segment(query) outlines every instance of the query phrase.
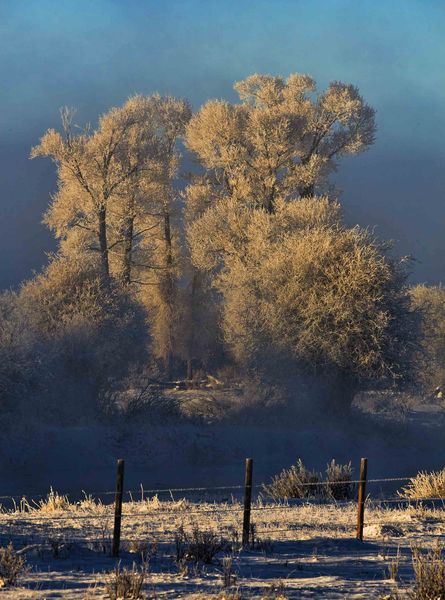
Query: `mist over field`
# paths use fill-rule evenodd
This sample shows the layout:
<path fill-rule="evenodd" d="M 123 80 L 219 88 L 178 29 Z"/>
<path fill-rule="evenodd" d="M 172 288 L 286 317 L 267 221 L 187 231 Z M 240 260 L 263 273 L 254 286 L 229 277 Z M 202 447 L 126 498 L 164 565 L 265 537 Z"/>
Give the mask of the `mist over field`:
<path fill-rule="evenodd" d="M 445 475 L 443 436 L 445 423 L 444 158 L 444 9 L 440 2 L 261 1 L 254 3 L 184 1 L 8 2 L 0 2 L 0 74 L 4 83 L 0 107 L 0 597 L 126 600 L 173 598 L 252 599 L 331 598 L 432 600 L 445 597 L 444 517 Z"/>

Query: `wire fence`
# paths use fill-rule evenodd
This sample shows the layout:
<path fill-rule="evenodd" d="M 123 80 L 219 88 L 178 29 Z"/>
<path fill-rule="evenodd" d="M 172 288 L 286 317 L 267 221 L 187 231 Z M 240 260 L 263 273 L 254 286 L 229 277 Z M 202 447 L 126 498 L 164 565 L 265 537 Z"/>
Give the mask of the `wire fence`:
<path fill-rule="evenodd" d="M 278 539 L 298 541 L 300 531 L 313 526 L 299 509 L 303 508 L 315 511 L 319 508 L 326 508 L 330 510 L 347 509 L 342 519 L 335 518 L 329 522 L 318 523 L 319 528 L 342 529 L 363 540 L 363 526 L 384 525 L 399 526 L 399 521 L 391 517 L 394 510 L 428 505 L 435 510 L 445 510 L 445 498 L 439 495 L 412 497 L 395 496 L 375 497 L 365 494 L 366 485 L 410 482 L 416 476 L 366 478 L 366 469 L 360 478 L 334 481 L 299 482 L 299 488 L 306 490 L 301 498 L 287 498 L 280 500 L 268 498 L 264 484 L 253 484 L 246 475 L 245 484 L 185 487 L 171 487 L 123 489 L 123 469 L 121 480 L 116 482 L 116 489 L 84 493 L 84 500 L 71 502 L 69 497 L 79 495 L 75 493 L 32 494 L 32 500 L 28 501 L 25 495 L 7 494 L 0 495 L 0 538 L 2 542 L 15 539 L 38 540 L 47 543 L 55 540 L 99 546 L 103 550 L 110 547 L 116 557 L 122 545 L 156 542 L 173 543 L 178 535 L 178 528 L 210 530 L 216 535 L 233 539 L 242 539 L 242 545 L 246 546 L 260 536 L 273 536 Z M 367 519 L 365 510 L 388 511 L 385 517 Z M 353 497 L 336 498 L 336 490 L 347 496 L 358 493 L 358 501 Z M 358 525 L 353 515 L 356 503 L 358 508 Z M 170 495 L 166 500 L 159 500 L 158 495 Z M 218 497 L 224 491 L 231 499 Z M 174 500 L 173 494 L 181 494 L 182 498 Z M 109 503 L 102 503 L 101 498 L 110 499 Z M 253 489 L 256 494 L 252 503 L 251 497 Z M 373 517 L 377 512 L 368 514 Z"/>
<path fill-rule="evenodd" d="M 123 492 L 124 496 L 133 497 L 139 495 L 144 499 L 148 495 L 183 493 L 194 493 L 201 492 L 210 493 L 218 491 L 242 492 L 246 487 L 242 485 L 237 484 L 233 485 L 192 487 L 146 488 L 142 486 L 138 489 L 128 489 Z M 405 477 L 381 478 L 362 480 L 347 480 L 330 482 L 326 481 L 299 483 L 299 486 L 307 488 L 338 487 L 342 485 L 356 485 L 366 482 L 367 484 L 378 483 L 386 483 L 408 481 L 414 478 L 414 476 L 407 476 Z M 83 492 L 86 497 L 90 496 L 99 500 L 102 496 L 115 496 L 117 490 L 91 491 Z M 0 501 L 5 500 L 10 501 L 26 499 L 27 494 L 9 494 L 0 495 Z M 69 498 L 71 496 L 79 496 L 79 491 L 57 491 L 58 495 Z M 33 499 L 44 499 L 48 498 L 48 492 L 44 494 L 38 494 L 32 493 L 27 495 Z M 252 485 L 252 489 L 264 490 L 264 484 Z"/>

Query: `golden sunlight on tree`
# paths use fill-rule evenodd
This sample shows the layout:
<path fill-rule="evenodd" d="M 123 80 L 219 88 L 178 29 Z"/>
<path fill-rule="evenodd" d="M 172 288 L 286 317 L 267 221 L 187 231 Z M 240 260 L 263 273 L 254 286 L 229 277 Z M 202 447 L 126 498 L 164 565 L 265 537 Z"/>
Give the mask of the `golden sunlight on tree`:
<path fill-rule="evenodd" d="M 209 101 L 194 116 L 187 127 L 186 142 L 189 149 L 196 154 L 206 170 L 204 180 L 211 185 L 219 196 L 232 196 L 247 205 L 273 211 L 277 199 L 289 200 L 312 195 L 318 189 L 324 189 L 329 173 L 335 170 L 338 161 L 343 155 L 360 153 L 373 143 L 375 132 L 374 110 L 364 102 L 355 86 L 333 81 L 325 92 L 315 95 L 315 81 L 307 75 L 293 74 L 286 79 L 265 75 L 253 75 L 234 85 L 242 103 L 234 104 L 220 100 Z"/>
<path fill-rule="evenodd" d="M 93 131 L 86 129 L 74 134 L 73 111 L 64 109 L 62 113 L 63 135 L 49 129 L 32 153 L 32 157 L 50 156 L 58 166 L 58 189 L 45 216 L 45 221 L 60 239 L 60 254 L 83 261 L 91 253 L 99 256 L 103 275 L 134 287 L 148 308 L 156 354 L 163 358 L 168 368 L 171 362 L 176 313 L 177 281 L 180 271 L 177 225 L 178 216 L 177 195 L 174 184 L 180 158 L 177 143 L 190 117 L 190 109 L 186 101 L 155 94 L 147 97 L 134 95 L 120 108 L 114 108 L 100 118 L 98 128 Z"/>
<path fill-rule="evenodd" d="M 197 267 L 212 273 L 214 285 L 223 297 L 223 329 L 225 340 L 237 361 L 249 368 L 272 371 L 283 362 L 287 370 L 310 376 L 320 382 L 334 381 L 333 389 L 338 391 L 338 397 L 331 392 L 330 399 L 333 405 L 349 405 L 355 393 L 364 383 L 374 380 L 401 384 L 414 370 L 414 360 L 420 322 L 417 313 L 411 309 L 406 283 L 407 271 L 405 261 L 390 258 L 387 248 L 358 227 L 348 228 L 341 223 L 338 204 L 330 202 L 327 198 L 306 198 L 290 203 L 277 200 L 274 213 L 243 207 L 231 198 L 218 201 L 193 223 L 189 230 L 192 258 Z"/>

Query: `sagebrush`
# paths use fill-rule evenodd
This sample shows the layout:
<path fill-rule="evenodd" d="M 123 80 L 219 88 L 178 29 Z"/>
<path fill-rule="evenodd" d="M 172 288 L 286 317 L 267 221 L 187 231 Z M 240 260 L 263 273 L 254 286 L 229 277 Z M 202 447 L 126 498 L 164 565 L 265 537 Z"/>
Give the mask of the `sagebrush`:
<path fill-rule="evenodd" d="M 263 490 L 266 495 L 274 500 L 278 500 L 294 498 L 322 498 L 338 500 L 351 499 L 355 492 L 355 486 L 352 480 L 352 467 L 350 462 L 344 465 L 337 463 L 334 458 L 327 466 L 325 473 L 325 478 L 319 473 L 314 470 L 310 470 L 306 468 L 301 459 L 298 459 L 295 464 L 288 469 L 284 469 L 272 479 L 271 483 L 267 485 L 263 485 Z"/>
<path fill-rule="evenodd" d="M 18 582 L 20 578 L 26 571 L 26 561 L 24 557 L 18 554 L 11 542 L 6 548 L 0 548 L 0 587 L 5 586 L 15 586 Z"/>
<path fill-rule="evenodd" d="M 445 600 L 445 562 L 444 549 L 443 545 L 438 544 L 437 546 L 427 551 L 418 546 L 412 549 L 413 557 L 413 565 L 415 577 L 413 588 L 408 594 L 409 600 Z"/>
<path fill-rule="evenodd" d="M 181 526 L 175 534 L 176 562 L 180 563 L 184 561 L 191 561 L 195 563 L 211 564 L 215 556 L 227 546 L 227 542 L 211 531 L 200 530 L 196 525 L 191 532 L 186 532 Z"/>
<path fill-rule="evenodd" d="M 431 499 L 445 499 L 445 468 L 439 471 L 428 472 L 422 471 L 417 474 L 414 478 L 411 478 L 407 486 L 401 488 L 398 493 L 400 497 L 414 500 Z"/>
<path fill-rule="evenodd" d="M 105 591 L 109 600 L 140 600 L 144 598 L 143 592 L 143 588 L 147 575 L 147 567 L 144 563 L 140 568 L 134 562 L 132 568 L 122 567 L 120 561 L 113 572 L 110 574 L 105 583 Z"/>

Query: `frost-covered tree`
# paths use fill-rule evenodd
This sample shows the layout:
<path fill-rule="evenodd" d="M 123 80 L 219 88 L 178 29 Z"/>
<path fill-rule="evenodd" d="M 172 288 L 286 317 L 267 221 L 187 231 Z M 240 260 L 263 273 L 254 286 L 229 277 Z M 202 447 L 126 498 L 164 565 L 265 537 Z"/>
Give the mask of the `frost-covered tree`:
<path fill-rule="evenodd" d="M 314 80 L 307 75 L 293 74 L 286 79 L 264 75 L 253 75 L 235 84 L 241 102 L 235 104 L 220 100 L 209 101 L 193 116 L 186 130 L 186 145 L 200 162 L 203 172 L 193 178 L 186 192 L 186 204 L 189 217 L 186 224 L 188 241 L 193 255 L 202 254 L 201 248 L 216 247 L 227 257 L 238 244 L 242 248 L 246 240 L 246 220 L 251 209 L 258 209 L 273 214 L 278 205 L 312 196 L 316 190 L 326 189 L 328 175 L 334 171 L 341 156 L 360 153 L 373 143 L 375 131 L 374 110 L 364 102 L 356 87 L 338 82 L 332 83 L 327 90 L 317 95 Z M 234 211 L 235 219 L 229 236 L 223 231 L 229 215 L 225 214 L 226 210 Z M 203 228 L 199 242 L 196 233 L 199 227 Z M 196 218 L 200 223 L 196 226 L 192 225 Z"/>
<path fill-rule="evenodd" d="M 338 161 L 342 156 L 359 153 L 373 143 L 375 132 L 374 111 L 363 99 L 355 86 L 338 82 L 331 83 L 326 91 L 315 96 L 315 81 L 307 75 L 293 74 L 286 79 L 265 75 L 253 75 L 235 84 L 241 103 L 235 104 L 220 100 L 209 101 L 193 116 L 187 128 L 186 145 L 199 159 L 206 171 L 204 180 L 218 196 L 230 196 L 250 206 L 263 208 L 272 213 L 277 199 L 287 200 L 313 195 L 316 189 L 324 186 L 328 176 L 336 167 Z"/>
<path fill-rule="evenodd" d="M 100 117 L 97 129 L 88 128 L 76 133 L 72 123 L 73 111 L 62 110 L 63 135 L 49 129 L 32 153 L 32 157 L 49 155 L 58 166 L 58 188 L 44 219 L 60 241 L 60 254 L 80 261 L 89 260 L 90 255 L 99 253 L 104 276 L 139 289 L 139 296 L 148 309 L 155 354 L 163 359 L 169 371 L 177 313 L 177 281 L 181 272 L 177 227 L 177 189 L 176 181 L 180 159 L 178 142 L 190 117 L 190 108 L 186 101 L 154 94 L 150 96 L 133 96 L 122 107 L 114 108 Z"/>
<path fill-rule="evenodd" d="M 152 214 L 147 221 L 151 233 L 142 240 L 141 247 L 148 255 L 148 265 L 141 260 L 142 268 L 140 279 L 141 285 L 147 284 L 140 294 L 149 310 L 155 354 L 162 359 L 168 376 L 171 372 L 175 348 L 178 344 L 177 335 L 181 310 L 178 286 L 178 282 L 182 275 L 183 265 L 179 226 L 180 214 L 178 180 L 178 174 L 181 158 L 179 144 L 191 115 L 190 107 L 185 100 L 155 95 L 150 97 L 156 122 L 156 134 L 158 139 L 159 157 L 156 170 L 145 182 L 144 192 L 152 210 Z"/>
<path fill-rule="evenodd" d="M 73 129 L 73 110 L 62 109 L 63 134 L 51 129 L 47 131 L 38 145 L 32 149 L 31 157 L 50 156 L 56 164 L 58 171 L 58 188 L 46 216 L 46 221 L 59 239 L 67 242 L 65 252 L 99 252 L 104 277 L 110 277 L 110 251 L 122 244 L 123 265 L 119 265 L 123 278 L 128 277 L 128 245 L 141 234 L 134 229 L 136 216 L 146 208 L 139 186 L 140 180 L 145 178 L 152 165 L 152 160 L 159 156 L 151 103 L 144 96 L 135 96 L 127 101 L 123 107 L 113 109 L 100 117 L 97 129 L 87 128 L 78 132 Z"/>
<path fill-rule="evenodd" d="M 391 258 L 383 245 L 358 227 L 350 229 L 341 224 L 338 205 L 323 198 L 304 198 L 292 203 L 276 200 L 274 213 L 242 206 L 232 198 L 218 201 L 193 223 L 189 231 L 193 260 L 197 267 L 213 273 L 214 284 L 223 296 L 223 329 L 226 341 L 238 362 L 247 367 L 265 372 L 276 369 L 281 364 L 286 364 L 288 369 L 329 386 L 329 399 L 334 407 L 349 406 L 356 390 L 372 381 L 398 383 L 405 382 L 413 372 L 414 357 L 418 348 L 419 324 L 417 313 L 412 310 L 406 283 L 407 274 L 404 261 Z"/>
<path fill-rule="evenodd" d="M 119 380 L 125 377 L 131 368 L 145 363 L 147 359 L 148 335 L 145 325 L 146 314 L 129 289 L 103 276 L 98 259 L 81 262 L 64 256 L 53 258 L 41 274 L 23 285 L 17 297 L 22 321 L 32 336 L 33 353 L 39 357 L 37 391 L 43 410 L 50 405 L 56 414 L 82 418 L 95 413 L 101 406 L 101 401 Z"/>
<path fill-rule="evenodd" d="M 419 285 L 411 288 L 411 294 L 413 306 L 424 314 L 423 324 L 423 352 L 419 360 L 423 366 L 424 372 L 424 387 L 430 392 L 438 386 L 445 390 L 445 289 L 440 286 L 433 286 Z"/>

